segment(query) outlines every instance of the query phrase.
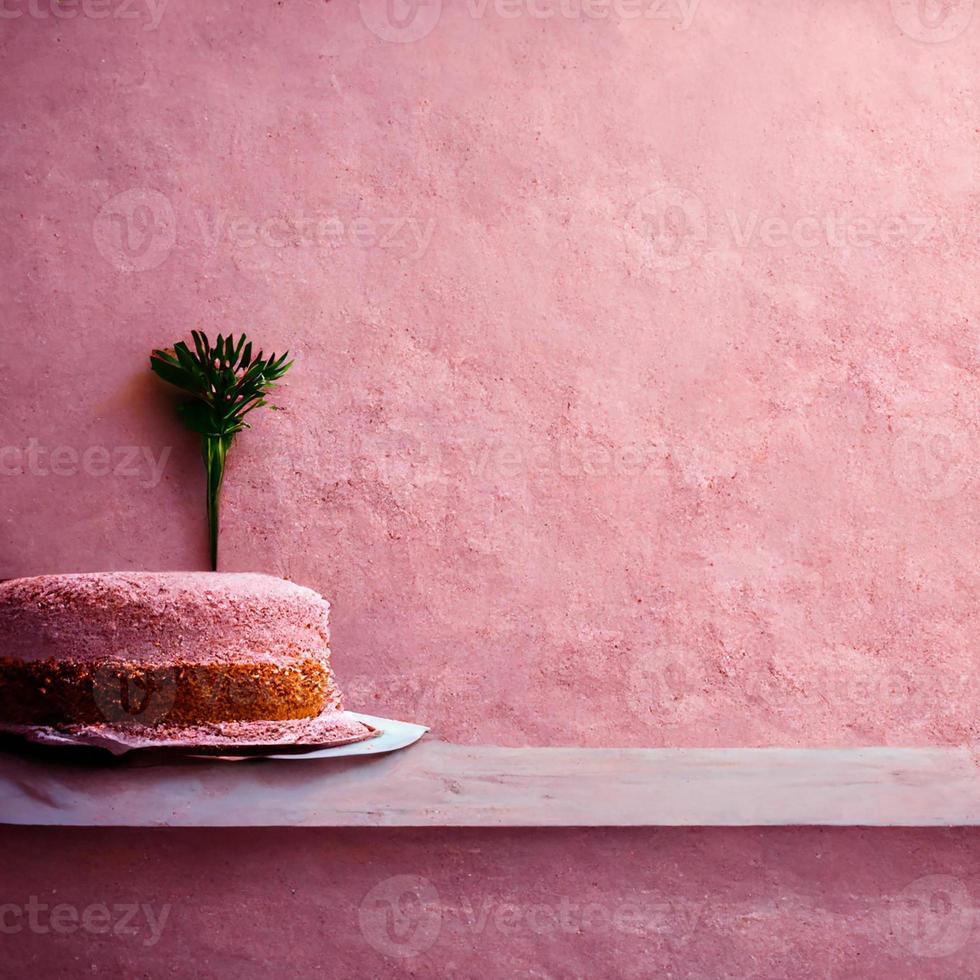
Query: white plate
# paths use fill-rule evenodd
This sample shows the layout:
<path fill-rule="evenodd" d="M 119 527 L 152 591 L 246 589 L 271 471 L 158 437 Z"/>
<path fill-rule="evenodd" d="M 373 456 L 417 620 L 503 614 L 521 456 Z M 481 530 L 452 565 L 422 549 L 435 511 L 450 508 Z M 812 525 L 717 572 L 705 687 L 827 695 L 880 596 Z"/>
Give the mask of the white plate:
<path fill-rule="evenodd" d="M 357 743 L 300 753 L 282 754 L 268 754 L 243 756 L 225 755 L 193 755 L 198 758 L 218 759 L 228 761 L 241 761 L 260 758 L 294 761 L 371 755 L 387 753 L 407 747 L 418 741 L 430 729 L 425 726 L 352 712 L 346 712 L 353 718 L 380 730 L 381 734 Z"/>

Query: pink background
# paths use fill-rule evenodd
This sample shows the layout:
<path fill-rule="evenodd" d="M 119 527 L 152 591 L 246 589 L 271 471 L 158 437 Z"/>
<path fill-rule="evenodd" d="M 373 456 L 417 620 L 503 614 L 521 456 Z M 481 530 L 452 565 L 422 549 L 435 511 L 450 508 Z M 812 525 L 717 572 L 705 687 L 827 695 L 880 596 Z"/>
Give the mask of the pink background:
<path fill-rule="evenodd" d="M 460 830 L 454 834 L 390 829 L 193 830 L 6 828 L 0 847 L 5 875 L 4 901 L 25 905 L 32 895 L 45 906 L 37 920 L 46 927 L 56 906 L 68 904 L 81 916 L 94 903 L 108 904 L 114 929 L 127 905 L 149 906 L 129 921 L 132 934 L 91 934 L 77 922 L 37 935 L 27 930 L 26 914 L 6 921 L 20 932 L 5 935 L 0 976 L 19 978 L 135 977 L 260 978 L 532 978 L 546 980 L 806 980 L 967 980 L 975 975 L 980 932 L 969 920 L 980 880 L 976 830 L 824 828 Z M 428 905 L 402 897 L 400 930 L 394 923 L 394 897 L 413 882 Z M 952 908 L 927 904 L 930 883 L 951 889 Z"/>
<path fill-rule="evenodd" d="M 278 573 L 320 590 L 334 602 L 336 665 L 353 707 L 424 722 L 454 741 L 591 745 L 755 745 L 958 742 L 974 738 L 977 694 L 974 668 L 980 575 L 976 456 L 980 360 L 977 192 L 979 17 L 961 0 L 933 24 L 906 0 L 668 4 L 646 17 L 510 17 L 459 2 L 423 7 L 410 29 L 432 28 L 412 42 L 385 20 L 382 0 L 306 2 L 109 3 L 110 15 L 10 1 L 0 34 L 5 88 L 0 157 L 3 178 L 0 576 L 101 569 L 202 569 L 206 563 L 203 479 L 194 439 L 174 421 L 172 394 L 147 371 L 148 352 L 202 328 L 240 331 L 298 358 L 287 386 L 234 449 L 225 495 L 222 568 Z M 142 454 L 134 469 L 127 446 L 166 462 L 158 483 Z"/>

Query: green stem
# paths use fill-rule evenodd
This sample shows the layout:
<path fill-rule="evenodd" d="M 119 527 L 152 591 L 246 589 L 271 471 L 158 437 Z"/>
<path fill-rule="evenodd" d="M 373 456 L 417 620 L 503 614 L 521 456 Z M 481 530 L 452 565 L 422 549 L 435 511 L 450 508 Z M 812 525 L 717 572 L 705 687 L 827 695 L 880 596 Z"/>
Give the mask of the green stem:
<path fill-rule="evenodd" d="M 211 569 L 216 572 L 218 565 L 218 546 L 220 495 L 227 454 L 233 439 L 233 435 L 225 436 L 202 435 L 202 452 L 207 475 L 207 507 L 209 530 Z"/>

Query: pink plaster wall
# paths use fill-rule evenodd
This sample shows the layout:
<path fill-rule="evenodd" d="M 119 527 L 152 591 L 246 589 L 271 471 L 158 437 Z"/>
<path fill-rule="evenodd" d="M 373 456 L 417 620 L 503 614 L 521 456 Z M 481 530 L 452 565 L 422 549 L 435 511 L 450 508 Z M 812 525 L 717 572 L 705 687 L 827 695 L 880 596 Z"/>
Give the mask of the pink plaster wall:
<path fill-rule="evenodd" d="M 980 935 L 975 909 L 980 880 L 976 830 L 797 828 L 460 831 L 453 835 L 414 831 L 261 830 L 175 831 L 4 828 L 1 977 L 69 980 L 86 976 L 114 978 L 357 978 L 607 980 L 965 980 L 975 977 Z"/>
<path fill-rule="evenodd" d="M 0 576 L 116 568 L 204 568 L 206 559 L 201 469 L 192 440 L 172 419 L 171 396 L 146 371 L 146 354 L 199 326 L 241 329 L 299 358 L 277 413 L 265 412 L 235 450 L 224 501 L 223 568 L 273 572 L 317 588 L 334 600 L 336 661 L 353 706 L 430 722 L 443 737 L 472 742 L 661 745 L 932 743 L 974 738 L 980 549 L 977 466 L 980 356 L 977 195 L 980 19 L 969 0 L 948 0 L 946 12 L 905 0 L 576 4 L 431 0 L 401 29 L 385 18 L 384 0 L 273 3 L 175 0 L 7 0 L 2 17 L 0 383 Z"/>

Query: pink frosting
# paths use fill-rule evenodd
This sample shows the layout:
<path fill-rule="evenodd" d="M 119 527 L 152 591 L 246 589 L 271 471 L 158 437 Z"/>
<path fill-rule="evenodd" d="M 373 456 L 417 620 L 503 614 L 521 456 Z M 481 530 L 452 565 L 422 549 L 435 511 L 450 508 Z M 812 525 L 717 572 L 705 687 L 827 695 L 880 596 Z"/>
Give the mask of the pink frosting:
<path fill-rule="evenodd" d="M 250 573 L 119 572 L 40 576 L 0 583 L 0 655 L 31 661 L 49 659 L 96 659 L 108 656 L 147 664 L 168 663 L 177 658 L 190 663 L 234 662 L 245 658 L 263 662 L 286 662 L 311 655 L 329 659 L 329 604 L 319 593 L 275 577 Z"/>

